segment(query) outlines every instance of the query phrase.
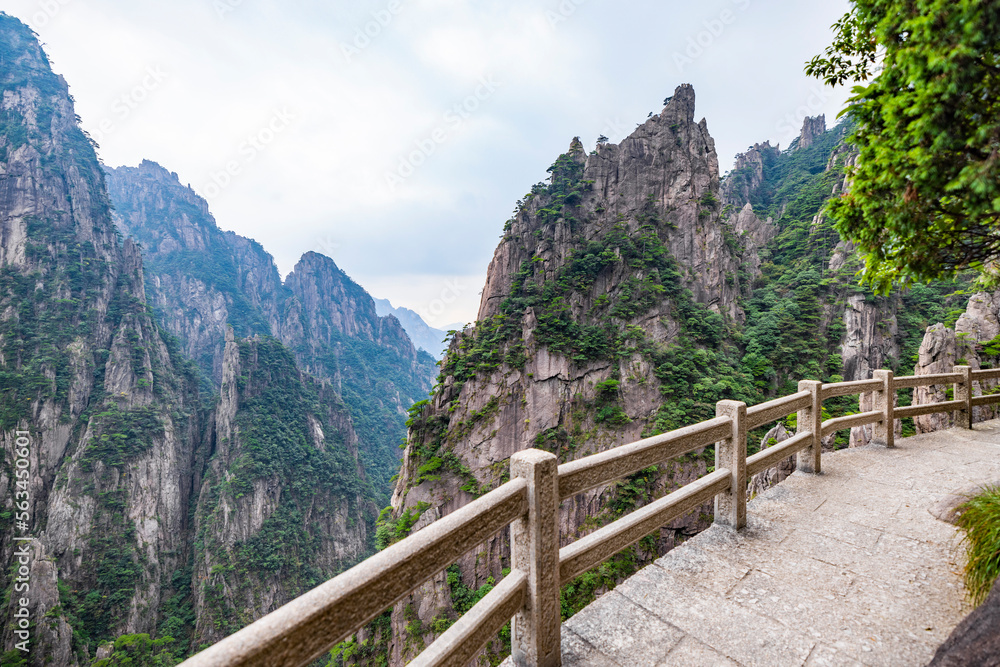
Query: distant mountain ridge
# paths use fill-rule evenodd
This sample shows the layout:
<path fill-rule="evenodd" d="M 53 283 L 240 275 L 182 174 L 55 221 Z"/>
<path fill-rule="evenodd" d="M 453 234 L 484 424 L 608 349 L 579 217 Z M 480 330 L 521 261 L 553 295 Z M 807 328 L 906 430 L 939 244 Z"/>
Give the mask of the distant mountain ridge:
<path fill-rule="evenodd" d="M 375 298 L 376 309 L 379 316 L 393 315 L 397 318 L 413 342 L 415 346 L 427 352 L 439 360 L 443 358 L 446 346 L 445 338 L 447 334 L 446 330 L 436 329 L 427 324 L 419 314 L 414 311 L 404 307 L 394 307 L 388 299 Z"/>
<path fill-rule="evenodd" d="M 204 199 L 179 181 L 176 174 L 147 159 L 137 167 L 105 168 L 109 195 L 115 209 L 115 220 L 122 233 L 142 243 L 149 299 L 162 325 L 178 338 L 185 353 L 193 358 L 216 389 L 221 383 L 227 327 L 233 327 L 236 336 L 273 335 L 292 350 L 300 367 L 314 377 L 331 383 L 347 404 L 358 435 L 360 455 L 377 489 L 384 494 L 399 463 L 399 444 L 405 437 L 405 410 L 426 396 L 437 368 L 431 355 L 417 351 L 396 317 L 379 316 L 374 299 L 328 257 L 314 252 L 305 253 L 283 282 L 271 255 L 256 241 L 219 228 Z"/>
<path fill-rule="evenodd" d="M 374 475 L 362 459 L 386 448 L 369 433 L 398 439 L 409 399 L 427 391 L 422 362 L 395 318 L 377 318 L 371 298 L 342 278 L 370 341 L 344 335 L 333 349 L 307 346 L 325 333 L 312 331 L 329 310 L 321 299 L 316 308 L 297 305 L 313 295 L 315 258 L 304 258 L 296 288 L 287 299 L 269 257 L 255 243 L 219 232 L 203 201 L 152 162 L 112 178 L 113 199 L 93 144 L 81 129 L 66 82 L 54 72 L 30 27 L 0 11 L 0 383 L 0 438 L 11 451 L 18 431 L 25 435 L 31 453 L 26 477 L 16 478 L 12 459 L 0 458 L 0 588 L 12 591 L 17 544 L 30 551 L 30 645 L 27 655 L 15 649 L 14 605 L 2 604 L 3 665 L 85 667 L 99 657 L 112 664 L 137 663 L 124 653 L 156 643 L 156 664 L 172 664 L 324 581 L 372 551 L 373 524 L 382 498 L 373 488 Z M 338 372 L 316 377 L 303 372 L 299 357 Z M 125 230 L 139 236 L 146 248 L 117 230 L 113 205 Z M 351 389 L 367 398 L 369 410 L 359 411 Z M 15 501 L 28 517 L 14 520 Z M 124 648 L 120 653 L 112 643 L 125 634 Z"/>

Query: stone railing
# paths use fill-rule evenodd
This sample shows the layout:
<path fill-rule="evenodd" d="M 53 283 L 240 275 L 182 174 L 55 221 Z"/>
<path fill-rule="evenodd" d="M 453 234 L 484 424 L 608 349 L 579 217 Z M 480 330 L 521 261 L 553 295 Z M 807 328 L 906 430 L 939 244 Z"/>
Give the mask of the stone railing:
<path fill-rule="evenodd" d="M 417 666 L 464 665 L 512 618 L 512 655 L 519 667 L 560 665 L 560 586 L 690 510 L 715 498 L 715 521 L 738 529 L 746 525 L 747 478 L 796 453 L 798 470 L 812 474 L 821 472 L 821 438 L 839 430 L 874 423 L 873 443 L 894 447 L 894 419 L 955 411 L 957 424 L 971 429 L 973 407 L 1000 402 L 1000 394 L 973 397 L 973 382 L 1000 378 L 1000 369 L 973 371 L 967 366 L 956 366 L 953 373 L 894 378 L 892 371 L 876 370 L 871 380 L 827 384 L 801 380 L 798 393 L 748 408 L 740 401 L 719 401 L 714 419 L 559 465 L 554 454 L 535 449 L 519 452 L 510 459 L 510 481 L 303 595 L 186 661 L 183 667 L 234 666 L 297 666 L 311 662 L 494 534 L 511 524 L 512 570 L 491 591 L 409 664 Z M 714 443 L 716 470 L 560 549 L 558 523 L 560 501 Z M 747 431 L 787 417 L 797 411 L 797 433 L 788 440 L 747 457 Z M 895 408 L 895 389 L 953 384 L 955 400 Z M 856 394 L 873 394 L 874 410 L 822 421 L 823 400 Z"/>

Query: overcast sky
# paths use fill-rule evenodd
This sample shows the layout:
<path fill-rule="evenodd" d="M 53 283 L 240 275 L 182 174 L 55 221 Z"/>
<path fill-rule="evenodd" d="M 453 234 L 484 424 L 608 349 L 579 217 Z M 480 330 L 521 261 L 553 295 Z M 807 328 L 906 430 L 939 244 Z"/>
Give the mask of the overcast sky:
<path fill-rule="evenodd" d="M 31 25 L 40 36 L 56 70 L 68 80 L 84 128 L 99 142 L 101 159 L 110 166 L 135 165 L 144 158 L 158 162 L 207 199 L 220 227 L 260 240 L 286 275 L 304 251 L 327 253 L 373 295 L 416 310 L 434 327 L 474 319 L 489 260 L 513 207 L 577 135 L 589 149 L 602 132 L 614 143 L 627 135 L 684 82 L 695 85 L 698 118 L 705 117 L 716 143 L 722 172 L 731 168 L 735 154 L 766 138 L 785 146 L 796 135 L 803 116 L 825 113 L 830 125 L 846 97 L 803 75 L 803 63 L 830 43 L 830 25 L 847 10 L 847 0 L 700 0 L 281 0 L 3 0 L 2 9 Z"/>

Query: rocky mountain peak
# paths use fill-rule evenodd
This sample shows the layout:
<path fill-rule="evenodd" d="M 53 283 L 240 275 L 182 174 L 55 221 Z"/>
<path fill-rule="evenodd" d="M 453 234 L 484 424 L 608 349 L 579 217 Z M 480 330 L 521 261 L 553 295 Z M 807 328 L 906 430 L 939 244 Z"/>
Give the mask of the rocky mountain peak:
<path fill-rule="evenodd" d="M 52 73 L 49 60 L 30 28 L 17 19 L 0 11 L 0 82 L 7 84 L 26 79 L 30 80 L 36 78 L 53 79 L 66 87 L 65 79 Z"/>
<path fill-rule="evenodd" d="M 750 200 L 753 193 L 758 190 L 764 181 L 765 163 L 775 160 L 781 153 L 780 148 L 771 146 L 768 140 L 762 143 L 755 143 L 744 152 L 737 155 L 734 167 L 722 184 L 723 198 L 726 204 L 741 206 Z"/>
<path fill-rule="evenodd" d="M 693 123 L 695 114 L 695 105 L 696 99 L 694 87 L 690 84 L 682 84 L 677 86 L 672 96 L 667 98 L 667 102 L 664 108 L 659 115 L 661 122 L 674 122 Z"/>
<path fill-rule="evenodd" d="M 798 140 L 797 149 L 800 150 L 807 148 L 812 145 L 815 140 L 826 132 L 825 115 L 822 114 L 814 117 L 804 117 L 803 124 Z"/>
<path fill-rule="evenodd" d="M 523 263 L 537 256 L 547 276 L 566 263 L 582 241 L 597 239 L 613 231 L 616 225 L 624 221 L 632 231 L 649 224 L 669 243 L 672 254 L 683 263 L 692 263 L 690 286 L 698 300 L 707 302 L 737 318 L 734 293 L 714 267 L 705 272 L 693 267 L 708 267 L 721 246 L 718 158 L 706 122 L 694 123 L 694 89 L 686 84 L 678 87 L 661 114 L 649 119 L 618 144 L 601 143 L 593 154 L 585 155 L 576 139 L 549 170 L 553 175 L 548 186 L 536 185 L 524 200 L 515 217 L 509 220 L 504 237 L 489 268 L 478 317 L 479 321 L 497 314 Z"/>
<path fill-rule="evenodd" d="M 373 299 L 341 270 L 332 259 L 322 254 L 310 251 L 302 255 L 292 272 L 286 277 L 285 286 L 296 295 L 312 325 L 311 334 L 329 339 L 331 332 L 327 329 L 331 327 L 346 335 L 373 340 L 377 338 L 378 317 Z"/>

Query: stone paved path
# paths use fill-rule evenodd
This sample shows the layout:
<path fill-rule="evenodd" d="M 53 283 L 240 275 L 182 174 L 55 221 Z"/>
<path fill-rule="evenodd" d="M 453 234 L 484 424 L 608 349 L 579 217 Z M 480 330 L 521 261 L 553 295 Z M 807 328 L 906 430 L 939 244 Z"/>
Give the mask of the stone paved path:
<path fill-rule="evenodd" d="M 748 506 L 749 527 L 742 533 L 715 526 L 671 551 L 578 613 L 563 625 L 563 663 L 564 667 L 618 665 L 626 667 L 739 665 L 769 667 L 809 665 L 925 666 L 938 646 L 969 610 L 960 573 L 960 533 L 951 525 L 934 518 L 927 510 L 949 492 L 965 489 L 973 482 L 1000 481 L 1000 421 L 977 423 L 975 431 L 952 430 L 898 440 L 896 450 L 870 447 L 824 454 L 822 476 L 796 474 L 754 499 Z"/>

